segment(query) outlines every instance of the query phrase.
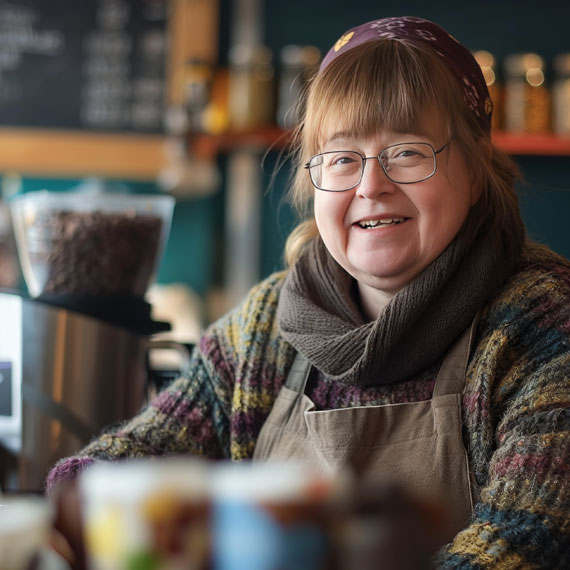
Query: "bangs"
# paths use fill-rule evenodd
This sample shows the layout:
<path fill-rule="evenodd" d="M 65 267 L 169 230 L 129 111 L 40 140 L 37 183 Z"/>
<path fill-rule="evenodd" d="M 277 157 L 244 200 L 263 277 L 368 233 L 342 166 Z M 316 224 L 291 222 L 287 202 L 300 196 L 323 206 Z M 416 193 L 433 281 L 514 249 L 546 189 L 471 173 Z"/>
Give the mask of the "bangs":
<path fill-rule="evenodd" d="M 307 157 L 317 153 L 333 132 L 346 132 L 365 137 L 374 134 L 380 129 L 395 133 L 434 134 L 427 129 L 434 126 L 436 117 L 446 118 L 444 111 L 455 97 L 463 97 L 455 80 L 435 56 L 415 46 L 392 40 L 378 40 L 355 47 L 333 61 L 315 80 L 308 99 L 304 125 L 305 135 L 303 154 Z M 450 124 L 443 124 L 448 132 Z M 432 120 L 426 121 L 426 116 L 432 116 Z"/>

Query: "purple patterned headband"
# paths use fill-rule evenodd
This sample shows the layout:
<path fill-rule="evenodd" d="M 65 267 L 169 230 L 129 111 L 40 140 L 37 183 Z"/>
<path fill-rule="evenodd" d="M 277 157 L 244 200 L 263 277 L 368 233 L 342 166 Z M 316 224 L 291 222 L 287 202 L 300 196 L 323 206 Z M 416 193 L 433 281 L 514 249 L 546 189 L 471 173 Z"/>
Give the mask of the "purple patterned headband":
<path fill-rule="evenodd" d="M 462 87 L 467 105 L 475 114 L 478 121 L 486 132 L 490 132 L 493 107 L 486 84 L 479 65 L 469 50 L 438 25 L 430 21 L 414 17 L 392 17 L 369 22 L 353 28 L 344 33 L 326 55 L 323 60 L 320 67 L 321 71 L 340 55 L 350 49 L 372 40 L 383 38 L 404 42 L 421 43 L 430 47 L 440 56 L 444 59 L 448 67 Z"/>

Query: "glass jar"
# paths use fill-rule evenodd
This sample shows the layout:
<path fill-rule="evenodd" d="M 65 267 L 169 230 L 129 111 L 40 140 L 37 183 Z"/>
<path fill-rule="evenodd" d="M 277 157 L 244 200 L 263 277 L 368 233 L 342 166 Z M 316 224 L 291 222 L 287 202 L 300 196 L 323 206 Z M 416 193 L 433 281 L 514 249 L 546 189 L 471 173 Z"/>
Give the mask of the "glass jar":
<path fill-rule="evenodd" d="M 544 62 L 540 56 L 534 53 L 527 53 L 523 54 L 512 54 L 506 57 L 505 62 L 505 129 L 510 132 L 543 133 L 550 131 L 550 93 L 545 83 Z"/>
<path fill-rule="evenodd" d="M 16 245 L 14 236 L 9 208 L 3 200 L 0 200 L 0 288 L 14 289 L 18 286 L 20 275 L 19 263 L 17 257 Z"/>
<path fill-rule="evenodd" d="M 320 61 L 320 50 L 314 46 L 286 45 L 280 52 L 281 68 L 278 99 L 277 122 L 282 128 L 287 129 L 295 127 L 303 114 L 304 97 L 307 84 L 318 69 L 318 65 Z"/>
<path fill-rule="evenodd" d="M 552 94 L 553 100 L 553 131 L 560 135 L 570 135 L 570 52 L 556 56 L 553 62 L 553 67 L 556 77 L 553 86 Z"/>
<path fill-rule="evenodd" d="M 203 116 L 206 108 L 210 100 L 213 78 L 213 66 L 208 62 L 197 59 L 191 59 L 185 64 L 184 89 L 184 105 L 187 112 L 189 123 L 189 128 L 191 132 L 203 132 Z"/>
<path fill-rule="evenodd" d="M 480 50 L 473 53 L 474 56 L 480 67 L 489 92 L 490 97 L 493 103 L 492 126 L 493 129 L 499 130 L 504 128 L 503 90 L 502 86 L 499 81 L 496 71 L 495 64 L 495 57 L 489 52 L 484 50 Z"/>
<path fill-rule="evenodd" d="M 273 83 L 274 69 L 272 63 L 272 53 L 270 49 L 264 46 L 246 45 L 236 45 L 229 52 L 229 109 L 231 130 L 238 131 L 249 130 L 272 124 L 274 115 L 274 104 Z"/>

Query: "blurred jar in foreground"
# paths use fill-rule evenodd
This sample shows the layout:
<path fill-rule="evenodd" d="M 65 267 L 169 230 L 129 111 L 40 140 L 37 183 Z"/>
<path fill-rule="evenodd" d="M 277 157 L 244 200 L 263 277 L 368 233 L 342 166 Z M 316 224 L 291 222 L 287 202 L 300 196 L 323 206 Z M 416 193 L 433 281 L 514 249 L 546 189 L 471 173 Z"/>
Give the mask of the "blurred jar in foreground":
<path fill-rule="evenodd" d="M 318 69 L 318 65 L 320 61 L 320 50 L 314 46 L 286 45 L 280 52 L 281 68 L 279 83 L 277 122 L 283 129 L 289 129 L 296 126 L 303 114 L 303 103 L 304 95 L 307 85 Z"/>
<path fill-rule="evenodd" d="M 237 131 L 251 130 L 271 124 L 274 116 L 274 86 L 273 82 L 274 70 L 272 63 L 272 53 L 270 49 L 264 46 L 236 45 L 229 51 L 229 103 L 230 125 L 232 130 Z"/>
<path fill-rule="evenodd" d="M 512 54 L 506 57 L 504 65 L 505 71 L 505 130 L 510 132 L 541 133 L 550 132 L 550 94 L 545 82 L 544 61 L 539 55 L 532 53 L 524 54 Z"/>
<path fill-rule="evenodd" d="M 222 466 L 215 472 L 213 480 L 213 565 L 216 570 L 242 570 L 246 568 L 260 570 L 320 570 L 331 567 L 330 501 L 333 490 L 332 481 L 301 465 L 290 463 L 241 463 Z"/>
<path fill-rule="evenodd" d="M 553 86 L 553 131 L 560 135 L 570 135 L 570 53 L 565 53 L 557 55 L 553 62 L 553 66 L 556 76 Z"/>
<path fill-rule="evenodd" d="M 5 570 L 27 570 L 31 568 L 34 560 L 39 554 L 42 548 L 47 547 L 51 528 L 51 523 L 53 514 L 51 504 L 45 499 L 39 496 L 23 495 L 22 496 L 0 497 L 0 569 Z"/>
<path fill-rule="evenodd" d="M 80 478 L 80 490 L 88 565 L 90 570 L 169 570 L 177 568 L 188 570 L 203 570 L 208 568 L 210 548 L 209 527 L 208 523 L 210 498 L 209 487 L 209 472 L 206 463 L 196 459 L 145 459 L 119 463 L 98 464 L 87 469 Z"/>
<path fill-rule="evenodd" d="M 493 55 L 489 52 L 484 50 L 480 50 L 473 53 L 473 54 L 479 65 L 483 74 L 493 104 L 492 125 L 493 129 L 499 130 L 504 128 L 504 115 L 503 92 L 503 88 L 500 83 L 496 72 L 495 59 Z"/>

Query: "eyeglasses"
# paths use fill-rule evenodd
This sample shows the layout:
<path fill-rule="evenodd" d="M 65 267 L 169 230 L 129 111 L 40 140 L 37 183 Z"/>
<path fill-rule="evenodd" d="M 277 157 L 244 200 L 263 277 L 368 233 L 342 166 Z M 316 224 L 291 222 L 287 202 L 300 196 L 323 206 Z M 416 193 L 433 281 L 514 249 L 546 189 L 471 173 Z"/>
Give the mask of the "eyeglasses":
<path fill-rule="evenodd" d="M 442 152 L 450 143 L 451 139 L 437 151 L 430 143 L 418 142 L 400 143 L 386 147 L 376 156 L 367 157 L 356 151 L 328 151 L 315 155 L 303 167 L 309 170 L 312 183 L 319 190 L 334 192 L 341 192 L 353 189 L 360 184 L 364 173 L 366 160 L 377 159 L 388 179 L 394 183 L 403 184 L 411 184 L 423 181 L 431 177 L 435 174 L 437 167 L 436 155 Z"/>

